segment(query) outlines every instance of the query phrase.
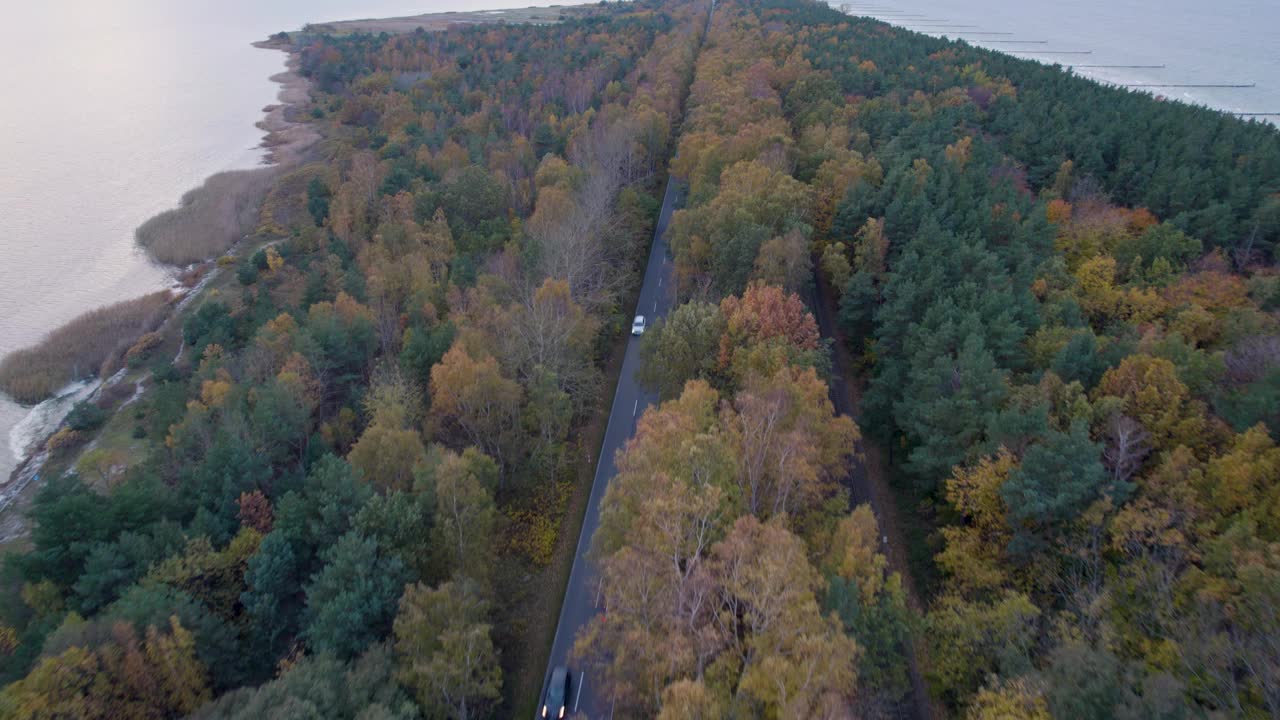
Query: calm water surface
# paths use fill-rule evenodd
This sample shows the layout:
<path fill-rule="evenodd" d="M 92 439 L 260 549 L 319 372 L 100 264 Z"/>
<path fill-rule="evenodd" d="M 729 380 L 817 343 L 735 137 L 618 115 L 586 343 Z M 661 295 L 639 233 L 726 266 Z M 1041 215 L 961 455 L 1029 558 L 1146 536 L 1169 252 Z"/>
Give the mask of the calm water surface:
<path fill-rule="evenodd" d="M 38 341 L 45 332 L 88 309 L 163 288 L 172 282 L 168 270 L 151 264 L 134 246 L 133 232 L 145 219 L 176 204 L 181 195 L 217 171 L 254 165 L 261 160 L 259 121 L 262 107 L 275 101 L 276 87 L 267 78 L 283 69 L 284 54 L 248 46 L 273 32 L 315 21 L 552 4 L 535 0 L 275 0 L 266 3 L 253 0 L 60 0 L 7 3 L 0 34 L 0 93 L 5 105 L 0 115 L 0 356 Z M 29 411 L 0 396 L 0 478 L 7 478 L 21 450 L 41 423 L 20 423 Z"/>

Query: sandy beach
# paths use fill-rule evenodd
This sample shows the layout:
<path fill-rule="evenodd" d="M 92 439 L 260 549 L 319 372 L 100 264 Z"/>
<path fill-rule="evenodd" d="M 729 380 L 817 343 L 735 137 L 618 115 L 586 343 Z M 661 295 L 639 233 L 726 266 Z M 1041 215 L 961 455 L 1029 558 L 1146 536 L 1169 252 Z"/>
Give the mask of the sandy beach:
<path fill-rule="evenodd" d="M 286 71 L 271 76 L 270 81 L 280 85 L 278 96 L 279 103 L 263 107 L 265 117 L 255 125 L 267 133 L 262 142 L 262 146 L 268 149 L 264 163 L 281 167 L 289 167 L 298 163 L 302 157 L 322 137 L 314 125 L 299 118 L 302 106 L 310 101 L 311 82 L 299 73 L 300 59 L 289 44 L 276 40 L 268 40 L 252 44 L 258 48 L 287 52 Z"/>

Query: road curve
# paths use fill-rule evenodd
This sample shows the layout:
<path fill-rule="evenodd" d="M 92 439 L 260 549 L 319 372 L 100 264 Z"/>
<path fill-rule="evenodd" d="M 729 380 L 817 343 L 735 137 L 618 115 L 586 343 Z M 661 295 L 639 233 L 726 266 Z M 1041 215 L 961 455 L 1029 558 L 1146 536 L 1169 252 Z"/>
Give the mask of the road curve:
<path fill-rule="evenodd" d="M 640 367 L 639 337 L 628 336 L 625 354 L 606 429 L 569 579 L 565 592 L 551 653 L 544 677 L 543 694 L 552 671 L 557 666 L 568 666 L 572 675 L 567 716 L 580 713 L 594 720 L 612 716 L 612 698 L 600 695 L 600 683 L 570 663 L 569 656 L 577 632 L 598 613 L 598 580 L 596 568 L 587 556 L 591 541 L 599 524 L 600 504 L 609 482 L 616 472 L 614 463 L 615 455 L 633 435 L 640 414 L 657 400 L 657 394 L 642 387 L 636 377 Z M 668 253 L 667 230 L 672 211 L 683 202 L 684 193 L 677 180 L 668 180 L 637 305 L 633 314 L 644 315 L 649 326 L 657 318 L 665 316 L 675 299 L 672 263 Z M 542 697 L 537 707 L 540 713 Z"/>

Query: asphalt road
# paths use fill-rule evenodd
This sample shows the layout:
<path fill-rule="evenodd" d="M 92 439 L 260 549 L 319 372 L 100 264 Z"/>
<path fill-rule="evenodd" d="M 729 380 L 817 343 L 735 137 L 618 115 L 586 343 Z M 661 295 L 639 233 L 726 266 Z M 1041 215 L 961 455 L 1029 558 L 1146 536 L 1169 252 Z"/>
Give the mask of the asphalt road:
<path fill-rule="evenodd" d="M 601 502 L 609 482 L 615 474 L 615 455 L 633 435 L 639 417 L 645 409 L 657 401 L 657 394 L 644 389 L 635 378 L 640 366 L 639 337 L 628 336 L 627 346 L 576 551 L 544 680 L 543 693 L 553 669 L 558 666 L 568 666 L 572 676 L 567 717 L 579 712 L 593 720 L 612 717 L 612 698 L 602 695 L 600 683 L 569 662 L 569 654 L 578 631 L 598 613 L 598 576 L 595 565 L 586 557 L 599 522 Z M 668 181 L 637 305 L 633 315 L 644 315 L 648 325 L 668 312 L 675 299 L 672 262 L 668 255 L 667 228 L 672 212 L 684 199 L 683 189 L 674 181 Z"/>

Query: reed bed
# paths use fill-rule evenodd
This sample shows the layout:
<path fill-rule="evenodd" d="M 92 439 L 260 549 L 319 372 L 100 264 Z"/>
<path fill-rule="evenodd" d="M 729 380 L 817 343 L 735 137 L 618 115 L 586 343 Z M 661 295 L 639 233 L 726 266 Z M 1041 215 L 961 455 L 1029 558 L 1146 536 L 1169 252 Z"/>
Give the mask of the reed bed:
<path fill-rule="evenodd" d="M 88 311 L 50 333 L 34 346 L 13 352 L 0 360 L 0 390 L 22 403 L 36 403 L 50 396 L 68 382 L 119 367 L 125 354 L 142 336 L 157 329 L 167 315 L 173 296 L 168 290 Z"/>

